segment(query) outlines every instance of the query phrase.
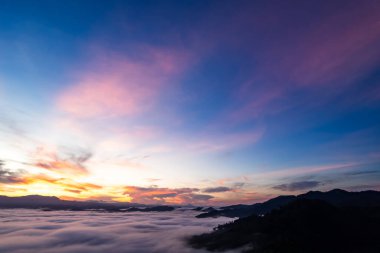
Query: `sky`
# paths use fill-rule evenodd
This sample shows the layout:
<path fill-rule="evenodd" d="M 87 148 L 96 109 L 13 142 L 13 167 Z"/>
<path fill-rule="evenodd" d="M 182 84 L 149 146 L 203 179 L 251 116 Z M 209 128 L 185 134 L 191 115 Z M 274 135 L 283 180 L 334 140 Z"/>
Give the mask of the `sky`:
<path fill-rule="evenodd" d="M 380 189 L 380 14 L 380 0 L 350 1 L 274 1 L 197 1 L 16 1 L 0 0 L 0 194 L 11 196 L 36 194 L 57 196 L 63 199 L 121 201 L 155 204 L 221 205 L 259 202 L 278 195 L 298 194 L 310 190 L 327 190 L 338 188 L 354 191 Z"/>

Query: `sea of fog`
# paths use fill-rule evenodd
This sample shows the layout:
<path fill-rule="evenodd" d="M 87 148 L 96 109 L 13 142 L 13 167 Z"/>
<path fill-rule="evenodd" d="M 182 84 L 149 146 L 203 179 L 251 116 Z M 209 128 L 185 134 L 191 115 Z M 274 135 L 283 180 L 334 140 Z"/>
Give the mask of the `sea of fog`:
<path fill-rule="evenodd" d="M 112 213 L 85 211 L 44 211 L 28 209 L 2 209 L 0 213 L 0 253 L 7 253 L 97 253 L 145 253 L 152 252 L 159 253 L 163 252 L 184 253 L 197 253 L 206 251 L 189 248 L 186 244 L 185 240 L 188 236 L 204 232 L 211 231 L 213 227 L 231 221 L 231 218 L 218 218 L 198 219 L 193 216 L 200 213 L 190 210 L 177 210 L 170 212 L 145 213 L 141 212 L 121 213 Z"/>

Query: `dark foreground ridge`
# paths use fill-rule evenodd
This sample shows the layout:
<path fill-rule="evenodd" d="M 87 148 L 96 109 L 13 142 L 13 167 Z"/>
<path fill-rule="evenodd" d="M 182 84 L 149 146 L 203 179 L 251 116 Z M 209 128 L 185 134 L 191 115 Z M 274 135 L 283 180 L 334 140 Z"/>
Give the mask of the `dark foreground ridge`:
<path fill-rule="evenodd" d="M 369 253 L 380 252 L 380 192 L 373 191 L 357 192 L 349 192 L 341 190 L 333 190 L 328 192 L 310 192 L 297 196 L 273 199 L 256 206 L 261 207 L 265 210 L 271 205 L 267 203 L 277 203 L 281 200 L 288 199 L 288 203 L 263 214 L 256 213 L 227 224 L 216 227 L 213 232 L 194 236 L 189 239 L 189 244 L 195 248 L 203 248 L 213 251 L 220 251 L 240 248 L 244 252 L 267 253 L 283 253 L 320 252 Z"/>
<path fill-rule="evenodd" d="M 28 196 L 16 197 L 0 196 L 0 208 L 18 208 L 41 209 L 45 211 L 59 210 L 82 211 L 89 210 L 93 210 L 111 212 L 133 212 L 137 211 L 144 212 L 154 212 L 173 211 L 175 208 L 171 206 L 148 206 L 140 204 L 132 203 L 124 203 L 114 202 L 114 203 L 95 201 L 70 201 L 62 200 L 56 197 L 43 196 L 37 195 L 30 195 Z"/>
<path fill-rule="evenodd" d="M 252 215 L 218 227 L 211 233 L 193 236 L 188 243 L 195 248 L 204 248 L 213 251 L 218 251 L 241 248 L 243 252 L 266 253 L 318 253 L 323 252 L 365 253 L 380 252 L 380 203 L 363 206 L 337 206 L 322 200 L 299 198 L 278 209 L 273 210 L 264 216 Z"/>
<path fill-rule="evenodd" d="M 312 191 L 296 196 L 292 195 L 288 196 L 280 196 L 269 200 L 265 202 L 251 205 L 236 205 L 223 207 L 218 210 L 211 210 L 211 211 L 202 213 L 196 216 L 198 218 L 204 218 L 224 216 L 233 218 L 236 217 L 246 217 L 253 214 L 262 215 L 267 213 L 277 208 L 279 208 L 298 199 L 322 200 L 333 205 L 344 207 L 347 206 L 377 206 L 380 202 L 380 192 L 374 191 L 350 192 L 338 189 L 337 189 L 326 192 Z"/>

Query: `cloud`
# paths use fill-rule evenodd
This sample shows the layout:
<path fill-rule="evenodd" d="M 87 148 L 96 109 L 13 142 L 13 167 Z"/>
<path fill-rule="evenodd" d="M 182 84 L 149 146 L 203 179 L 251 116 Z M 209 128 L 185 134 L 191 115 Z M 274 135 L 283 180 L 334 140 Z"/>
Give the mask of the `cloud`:
<path fill-rule="evenodd" d="M 149 187 L 126 186 L 123 193 L 131 197 L 133 202 L 152 204 L 170 204 L 201 203 L 210 199 L 214 197 L 210 195 L 198 194 L 196 193 L 200 190 L 196 188 L 165 188 L 153 186 Z"/>
<path fill-rule="evenodd" d="M 59 109 L 71 115 L 82 118 L 86 118 L 118 116 L 132 116 L 149 110 L 154 104 L 163 90 L 168 87 L 172 78 L 178 75 L 188 62 L 189 54 L 182 50 L 147 47 L 142 47 L 135 49 L 140 52 L 140 57 L 132 56 L 121 56 L 120 52 L 113 52 L 111 51 L 103 52 L 99 50 L 95 53 L 96 59 L 92 61 L 100 64 L 92 65 L 79 74 L 78 80 L 60 94 L 57 99 L 57 104 Z"/>
<path fill-rule="evenodd" d="M 61 152 L 55 151 L 51 152 L 47 152 L 43 149 L 39 149 L 36 154 L 37 158 L 36 157 L 37 161 L 33 163 L 34 166 L 51 171 L 64 175 L 88 175 L 89 173 L 87 169 L 84 164 L 92 157 L 92 153 L 86 150 L 68 151 Z"/>
<path fill-rule="evenodd" d="M 193 152 L 219 152 L 239 148 L 257 143 L 261 139 L 265 132 L 265 129 L 262 128 L 253 130 L 241 132 L 227 133 L 221 133 L 218 135 L 210 136 L 210 133 L 208 133 L 203 136 L 198 140 L 193 138 L 185 141 L 181 146 Z"/>
<path fill-rule="evenodd" d="M 56 194 L 59 196 L 66 192 L 72 193 L 79 197 L 81 193 L 88 193 L 93 191 L 97 191 L 103 189 L 103 187 L 99 185 L 86 182 L 77 182 L 67 177 L 59 177 L 59 178 L 48 176 L 44 174 L 31 174 L 24 170 L 12 171 L 4 167 L 4 162 L 0 160 L 0 183 L 5 190 L 0 189 L 3 193 L 16 192 L 21 192 L 30 191 L 32 194 L 35 187 L 37 191 L 42 187 L 49 187 L 49 195 Z M 83 158 L 78 158 L 78 161 L 82 161 L 86 159 Z M 4 186 L 12 186 L 12 188 L 4 188 Z"/>
<path fill-rule="evenodd" d="M 237 188 L 238 189 L 243 188 L 246 183 L 242 182 L 236 182 L 233 184 L 233 188 Z"/>
<path fill-rule="evenodd" d="M 68 173 L 73 175 L 76 173 L 82 174 L 86 174 L 88 173 L 87 169 L 80 164 L 74 163 L 70 161 L 61 160 L 57 159 L 55 159 L 51 161 L 39 161 L 34 164 L 37 167 L 45 169 L 56 172 L 62 174 L 66 174 Z"/>
<path fill-rule="evenodd" d="M 147 178 L 146 180 L 151 183 L 154 183 L 159 181 L 162 179 L 156 178 Z"/>
<path fill-rule="evenodd" d="M 190 201 L 186 203 L 197 203 L 197 201 L 207 201 L 213 198 L 214 198 L 214 196 L 205 194 L 187 194 L 182 196 L 184 200 L 186 200 Z"/>
<path fill-rule="evenodd" d="M 186 245 L 185 238 L 192 235 L 211 231 L 213 227 L 230 221 L 233 219 L 223 217 L 199 220 L 195 218 L 196 212 L 188 210 L 178 210 L 168 213 L 139 213 L 117 214 L 113 213 L 53 211 L 48 213 L 36 210 L 0 210 L 1 221 L 0 226 L 0 252 L 5 253 L 24 253 L 29 252 L 62 253 L 74 252 L 79 253 L 91 252 L 96 253 L 106 252 L 121 253 L 133 253 L 138 252 L 145 253 L 154 252 L 158 253 L 171 252 L 196 253 L 204 253 L 207 251 L 192 249 Z"/>
<path fill-rule="evenodd" d="M 360 171 L 350 172 L 346 174 L 352 176 L 362 175 L 373 174 L 380 173 L 380 171 L 376 170 L 368 170 L 366 171 Z"/>
<path fill-rule="evenodd" d="M 152 195 L 152 197 L 157 198 L 163 198 L 174 197 L 178 195 L 177 193 L 162 193 L 164 194 L 160 194 Z"/>
<path fill-rule="evenodd" d="M 245 3 L 240 6 L 239 15 L 225 15 L 225 29 L 210 31 L 210 40 L 215 40 L 215 46 L 231 47 L 246 55 L 253 67 L 248 69 L 244 77 L 236 86 L 234 103 L 228 111 L 225 121 L 229 123 L 239 123 L 259 117 L 279 113 L 292 108 L 300 108 L 300 104 L 310 106 L 327 104 L 339 96 L 345 95 L 348 99 L 338 99 L 345 105 L 352 105 L 354 100 L 368 101 L 368 96 L 361 96 L 364 93 L 368 95 L 368 89 L 364 89 L 361 80 L 378 68 L 380 33 L 379 25 L 380 19 L 378 14 L 379 4 L 372 1 L 367 1 L 362 4 L 352 1 L 347 1 L 338 8 L 332 2 L 319 3 L 296 1 L 282 3 L 280 8 L 270 0 L 264 4 L 257 7 L 255 3 Z M 371 98 L 375 98 L 380 95 L 373 84 Z M 355 96 L 351 96 L 349 92 L 355 92 Z"/>
<path fill-rule="evenodd" d="M 351 169 L 356 166 L 361 165 L 361 163 L 355 162 L 346 162 L 348 163 L 343 163 L 331 164 L 312 166 L 298 167 L 282 169 L 278 170 L 259 173 L 254 176 L 260 176 L 260 178 L 265 178 L 263 177 L 271 178 L 275 178 L 287 176 L 294 176 L 305 175 L 334 171 L 346 170 Z"/>
<path fill-rule="evenodd" d="M 228 187 L 221 186 L 219 187 L 215 187 L 205 188 L 203 191 L 203 192 L 208 193 L 217 193 L 231 191 L 232 189 Z"/>
<path fill-rule="evenodd" d="M 2 111 L 1 113 L 0 111 L 0 130 L 4 133 L 12 134 L 12 135 L 16 136 L 20 136 L 24 138 L 27 138 L 26 134 L 26 130 L 22 127 L 21 128 L 20 122 L 16 121 L 13 117 L 8 116 L 8 114 L 7 114 Z M 11 113 L 17 114 L 17 112 L 13 112 L 13 110 Z"/>
<path fill-rule="evenodd" d="M 12 171 L 8 169 L 4 168 L 5 162 L 0 160 L 0 184 L 14 184 L 23 183 L 24 181 L 22 177 L 22 176 L 25 172 L 20 170 L 18 171 Z"/>
<path fill-rule="evenodd" d="M 352 191 L 362 191 L 371 190 L 380 191 L 380 184 L 374 184 L 370 185 L 365 184 L 363 185 L 358 185 L 350 186 L 346 187 L 347 190 Z"/>
<path fill-rule="evenodd" d="M 292 182 L 292 183 L 278 185 L 273 187 L 273 189 L 284 191 L 297 191 L 311 189 L 321 185 L 322 183 L 318 181 L 300 181 L 296 182 Z"/>

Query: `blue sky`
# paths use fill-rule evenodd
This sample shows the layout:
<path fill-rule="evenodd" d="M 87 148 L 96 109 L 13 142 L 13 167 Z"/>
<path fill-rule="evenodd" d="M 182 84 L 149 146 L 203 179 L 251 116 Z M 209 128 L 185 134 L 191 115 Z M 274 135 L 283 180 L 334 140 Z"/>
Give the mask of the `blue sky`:
<path fill-rule="evenodd" d="M 50 194 L 69 199 L 98 199 L 155 203 L 206 203 L 221 204 L 259 201 L 280 194 L 293 194 L 311 190 L 326 190 L 339 187 L 350 190 L 379 189 L 380 139 L 380 33 L 379 2 L 367 0 L 359 3 L 355 1 L 290 1 L 180 1 L 73 1 L 57 2 L 3 1 L 0 13 L 0 146 L 1 154 L 0 192 L 5 195 Z M 209 193 L 209 187 L 224 190 Z"/>

